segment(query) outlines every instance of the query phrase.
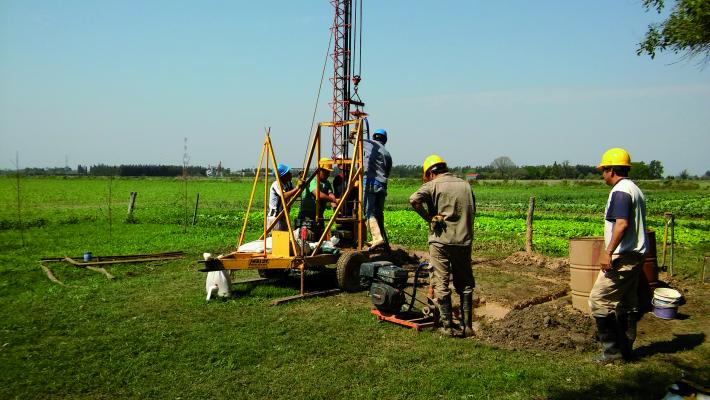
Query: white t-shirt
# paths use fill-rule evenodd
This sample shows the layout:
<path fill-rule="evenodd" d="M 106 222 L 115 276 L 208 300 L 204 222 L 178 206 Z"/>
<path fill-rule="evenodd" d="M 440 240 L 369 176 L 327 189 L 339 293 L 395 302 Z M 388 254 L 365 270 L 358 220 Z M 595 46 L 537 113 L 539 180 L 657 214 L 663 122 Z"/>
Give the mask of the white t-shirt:
<path fill-rule="evenodd" d="M 270 187 L 269 204 L 269 217 L 275 217 L 282 209 L 281 199 L 279 189 L 278 181 L 274 181 Z M 288 192 L 294 188 L 292 182 L 288 181 L 288 182 L 282 184 L 284 192 Z"/>
<path fill-rule="evenodd" d="M 605 227 L 604 231 L 605 245 L 608 246 L 611 239 L 614 225 L 617 218 L 626 219 L 629 224 L 620 243 L 616 249 L 614 249 L 613 254 L 618 254 L 632 252 L 643 254 L 647 251 L 645 234 L 646 228 L 645 214 L 646 216 L 645 203 L 645 197 L 639 188 L 629 179 L 625 178 L 617 182 L 611 190 L 606 206 L 605 213 Z"/>

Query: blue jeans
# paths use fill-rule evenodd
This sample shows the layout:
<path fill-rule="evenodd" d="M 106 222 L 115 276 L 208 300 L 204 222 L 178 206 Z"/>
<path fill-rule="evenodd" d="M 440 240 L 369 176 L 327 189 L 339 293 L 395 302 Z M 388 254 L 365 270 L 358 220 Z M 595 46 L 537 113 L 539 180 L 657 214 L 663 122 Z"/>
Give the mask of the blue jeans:
<path fill-rule="evenodd" d="M 364 194 L 363 204 L 365 219 L 370 219 L 368 218 L 374 217 L 380 222 L 382 222 L 384 217 L 384 204 L 387 193 L 384 191 L 375 192 L 367 190 Z"/>

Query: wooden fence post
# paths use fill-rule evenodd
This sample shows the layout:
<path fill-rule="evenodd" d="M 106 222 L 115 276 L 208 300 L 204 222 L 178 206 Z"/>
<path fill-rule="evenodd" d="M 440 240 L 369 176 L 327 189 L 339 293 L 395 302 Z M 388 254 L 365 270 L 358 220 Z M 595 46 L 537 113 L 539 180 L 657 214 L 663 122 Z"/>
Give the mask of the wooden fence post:
<path fill-rule="evenodd" d="M 662 261 L 661 265 L 662 267 L 666 267 L 666 253 L 668 240 L 669 220 L 669 216 L 672 214 L 668 212 L 665 212 L 664 215 L 665 226 L 664 229 L 663 245 L 662 252 Z"/>
<path fill-rule="evenodd" d="M 529 200 L 529 206 L 527 215 L 526 226 L 526 252 L 530 255 L 533 251 L 533 219 L 535 203 L 535 197 L 531 196 Z"/>
<path fill-rule="evenodd" d="M 669 272 L 670 276 L 673 276 L 674 272 L 674 246 L 675 242 L 674 237 L 674 229 L 675 225 L 674 216 L 673 214 L 670 214 L 670 236 L 671 234 L 670 243 L 670 265 Z"/>
<path fill-rule="evenodd" d="M 131 215 L 133 211 L 135 203 L 136 198 L 137 196 L 137 192 L 131 192 L 128 206 L 128 215 Z"/>
<path fill-rule="evenodd" d="M 192 224 L 193 225 L 197 224 L 196 223 L 198 208 L 200 195 L 201 194 L 197 193 L 195 206 L 193 215 Z"/>

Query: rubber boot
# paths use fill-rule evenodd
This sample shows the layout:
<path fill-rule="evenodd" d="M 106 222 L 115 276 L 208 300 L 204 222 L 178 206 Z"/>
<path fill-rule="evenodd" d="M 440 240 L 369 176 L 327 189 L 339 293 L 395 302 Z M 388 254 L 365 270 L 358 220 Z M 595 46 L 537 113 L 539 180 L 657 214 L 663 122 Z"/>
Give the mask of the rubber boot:
<path fill-rule="evenodd" d="M 391 251 L 391 249 L 387 233 L 386 232 L 384 225 L 384 218 L 382 217 L 376 221 L 378 221 L 378 226 L 380 229 L 381 237 L 383 238 L 384 244 L 384 249 L 387 253 Z"/>
<path fill-rule="evenodd" d="M 446 337 L 458 337 L 461 335 L 461 331 L 458 330 L 454 324 L 452 318 L 452 307 L 450 295 L 442 299 L 439 299 L 438 303 L 438 307 L 440 312 L 440 320 L 441 326 L 439 329 L 439 333 Z"/>
<path fill-rule="evenodd" d="M 370 246 L 371 250 L 385 246 L 385 242 L 383 238 L 376 217 L 370 217 L 367 221 L 371 236 L 372 236 L 372 242 Z"/>
<path fill-rule="evenodd" d="M 472 319 L 473 297 L 473 293 L 465 293 L 460 295 L 461 303 L 461 319 L 462 337 L 469 337 L 474 335 L 472 325 L 473 321 Z"/>
<path fill-rule="evenodd" d="M 619 339 L 617 340 L 622 356 L 625 361 L 629 361 L 633 359 L 633 344 L 636 338 L 637 330 L 638 313 L 633 312 L 617 315 L 617 336 Z"/>
<path fill-rule="evenodd" d="M 612 314 L 605 317 L 595 317 L 598 337 L 602 345 L 602 353 L 594 358 L 593 361 L 603 364 L 608 364 L 623 358 L 617 340 L 617 331 L 616 316 Z"/>

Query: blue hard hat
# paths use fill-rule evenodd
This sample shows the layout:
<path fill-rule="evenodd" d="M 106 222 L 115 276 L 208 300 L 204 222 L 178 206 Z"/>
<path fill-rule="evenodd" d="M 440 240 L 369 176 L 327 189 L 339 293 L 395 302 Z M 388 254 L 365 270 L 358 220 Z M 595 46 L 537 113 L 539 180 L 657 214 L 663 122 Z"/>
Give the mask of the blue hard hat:
<path fill-rule="evenodd" d="M 379 129 L 374 132 L 374 135 L 381 135 L 387 138 L 387 133 L 385 129 Z"/>
<path fill-rule="evenodd" d="M 287 165 L 279 163 L 278 165 L 277 163 L 277 169 L 279 177 L 283 177 L 285 175 L 289 172 L 290 172 L 291 168 Z"/>

